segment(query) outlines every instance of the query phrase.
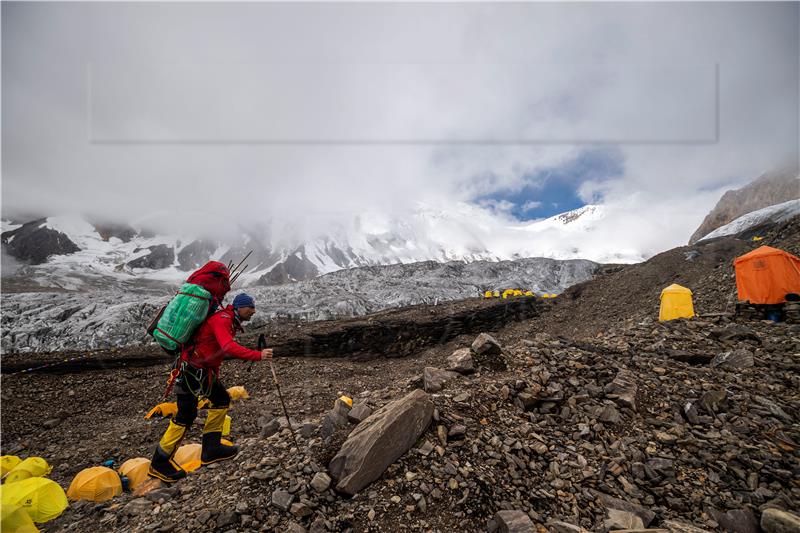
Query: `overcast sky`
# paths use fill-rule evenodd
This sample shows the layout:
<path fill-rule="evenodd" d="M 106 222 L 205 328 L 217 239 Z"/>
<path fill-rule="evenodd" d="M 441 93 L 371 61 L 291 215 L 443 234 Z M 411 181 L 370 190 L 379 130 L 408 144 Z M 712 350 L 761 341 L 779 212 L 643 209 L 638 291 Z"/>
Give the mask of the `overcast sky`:
<path fill-rule="evenodd" d="M 683 244 L 724 190 L 741 185 L 768 170 L 798 160 L 798 3 L 630 3 L 430 4 L 2 3 L 2 214 L 79 212 L 133 222 L 173 208 L 218 214 L 221 220 L 289 220 L 318 232 L 334 219 L 351 217 L 369 207 L 401 217 L 421 201 L 442 206 L 461 201 L 483 206 L 507 222 L 537 219 L 589 203 L 623 205 L 633 231 L 653 232 L 654 247 Z M 662 219 L 657 231 L 643 222 L 656 215 Z"/>

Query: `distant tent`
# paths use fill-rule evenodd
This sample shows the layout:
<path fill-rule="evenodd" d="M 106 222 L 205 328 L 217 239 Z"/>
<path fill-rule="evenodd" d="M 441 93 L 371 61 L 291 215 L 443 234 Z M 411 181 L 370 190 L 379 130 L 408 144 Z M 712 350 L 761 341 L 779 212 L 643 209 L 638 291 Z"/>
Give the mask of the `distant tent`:
<path fill-rule="evenodd" d="M 77 474 L 70 485 L 67 492 L 68 497 L 72 500 L 87 500 L 97 502 L 101 502 L 109 500 L 122 493 L 121 481 L 118 474 L 113 470 L 106 467 L 98 466 L 84 469 Z"/>
<path fill-rule="evenodd" d="M 787 294 L 795 293 L 800 294 L 800 258 L 781 250 L 767 246 L 762 246 L 734 260 L 735 275 L 739 301 L 748 301 L 752 304 L 777 304 L 785 302 Z"/>
<path fill-rule="evenodd" d="M 673 284 L 662 290 L 659 317 L 659 321 L 667 321 L 679 318 L 689 318 L 695 315 L 693 307 L 692 296 L 692 290 L 676 284 Z"/>

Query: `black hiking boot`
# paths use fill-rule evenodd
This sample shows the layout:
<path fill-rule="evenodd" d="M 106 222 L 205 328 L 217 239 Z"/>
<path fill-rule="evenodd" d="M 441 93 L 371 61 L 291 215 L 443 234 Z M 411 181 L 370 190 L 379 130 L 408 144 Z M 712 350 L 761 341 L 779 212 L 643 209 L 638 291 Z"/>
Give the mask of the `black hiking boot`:
<path fill-rule="evenodd" d="M 187 476 L 187 473 L 173 459 L 174 454 L 167 454 L 159 445 L 157 447 L 148 470 L 148 475 L 159 479 L 167 483 L 173 483 Z"/>
<path fill-rule="evenodd" d="M 210 432 L 203 434 L 202 439 L 201 463 L 204 465 L 232 458 L 238 453 L 238 447 L 233 445 L 221 444 L 221 432 Z"/>

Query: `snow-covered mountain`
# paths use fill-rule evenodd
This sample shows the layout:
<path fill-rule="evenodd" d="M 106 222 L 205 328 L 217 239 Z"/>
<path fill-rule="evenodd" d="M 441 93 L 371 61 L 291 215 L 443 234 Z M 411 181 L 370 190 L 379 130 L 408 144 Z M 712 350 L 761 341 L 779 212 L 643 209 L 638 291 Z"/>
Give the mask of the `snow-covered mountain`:
<path fill-rule="evenodd" d="M 641 261 L 643 255 L 635 250 L 615 250 L 618 244 L 593 238 L 592 232 L 607 216 L 607 207 L 591 205 L 546 219 L 528 223 L 506 222 L 481 207 L 463 203 L 444 209 L 423 203 L 408 216 L 393 216 L 369 210 L 347 220 L 326 224 L 324 231 L 301 236 L 285 235 L 275 227 L 258 226 L 240 230 L 237 238 L 216 240 L 194 235 L 160 235 L 141 227 L 92 223 L 81 217 L 71 216 L 49 217 L 19 225 L 3 224 L 3 252 L 20 262 L 14 265 L 4 260 L 4 275 L 35 281 L 39 286 L 72 290 L 104 285 L 110 280 L 122 285 L 179 281 L 210 259 L 238 262 L 249 250 L 253 251 L 241 280 L 243 285 L 266 285 L 313 278 L 319 275 L 353 267 L 411 263 L 423 261 L 496 261 L 532 257 L 559 259 L 587 259 L 599 262 L 623 263 Z"/>
<path fill-rule="evenodd" d="M 701 242 L 725 236 L 742 236 L 746 233 L 752 233 L 754 237 L 760 231 L 765 228 L 788 220 L 796 216 L 800 216 L 800 199 L 785 202 L 760 209 L 741 216 L 709 233 L 697 242 Z"/>

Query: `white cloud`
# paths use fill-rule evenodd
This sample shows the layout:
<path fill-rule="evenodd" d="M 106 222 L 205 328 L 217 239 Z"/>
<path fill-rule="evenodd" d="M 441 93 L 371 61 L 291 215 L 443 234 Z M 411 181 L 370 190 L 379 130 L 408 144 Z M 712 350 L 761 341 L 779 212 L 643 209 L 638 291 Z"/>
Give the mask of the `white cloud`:
<path fill-rule="evenodd" d="M 623 246 L 639 246 L 655 251 L 684 242 L 719 196 L 718 186 L 742 183 L 798 154 L 798 5 L 794 3 L 748 3 L 308 4 L 4 3 L 2 7 L 3 71 L 3 212 L 78 210 L 130 220 L 152 219 L 152 213 L 174 210 L 195 213 L 190 221 L 215 227 L 281 220 L 300 236 L 324 231 L 331 223 L 370 209 L 396 215 L 409 211 L 418 201 L 457 202 L 520 184 L 523 177 L 571 161 L 587 146 L 570 144 L 506 145 L 290 145 L 234 144 L 97 145 L 88 143 L 87 64 L 101 71 L 192 65 L 263 65 L 423 65 L 407 78 L 409 97 L 375 110 L 372 124 L 343 109 L 331 115 L 330 131 L 381 131 L 418 126 L 420 133 L 447 138 L 517 132 L 522 139 L 550 131 L 556 140 L 572 132 L 635 139 L 653 134 L 641 117 L 650 116 L 666 139 L 679 135 L 707 139 L 712 132 L 708 80 L 719 64 L 719 138 L 716 142 L 620 145 L 625 175 L 611 181 L 582 184 L 579 194 L 587 201 L 629 205 L 614 232 Z M 211 116 L 230 131 L 262 131 L 254 126 L 277 118 L 259 115 L 260 104 L 245 90 L 212 100 L 206 92 L 226 84 L 199 84 L 184 91 L 188 110 L 195 100 L 205 128 Z M 192 131 L 190 120 L 178 131 L 162 116 L 121 115 L 123 130 L 165 137 Z M 343 76 L 317 88 L 319 92 L 369 94 L 368 81 Z M 469 83 L 444 76 L 454 65 L 479 65 Z M 319 114 L 308 108 L 307 115 L 281 117 L 287 123 L 313 123 Z M 661 76 L 665 87 L 688 87 L 679 96 L 652 83 Z M 498 217 L 507 218 L 508 204 L 490 206 Z"/>

